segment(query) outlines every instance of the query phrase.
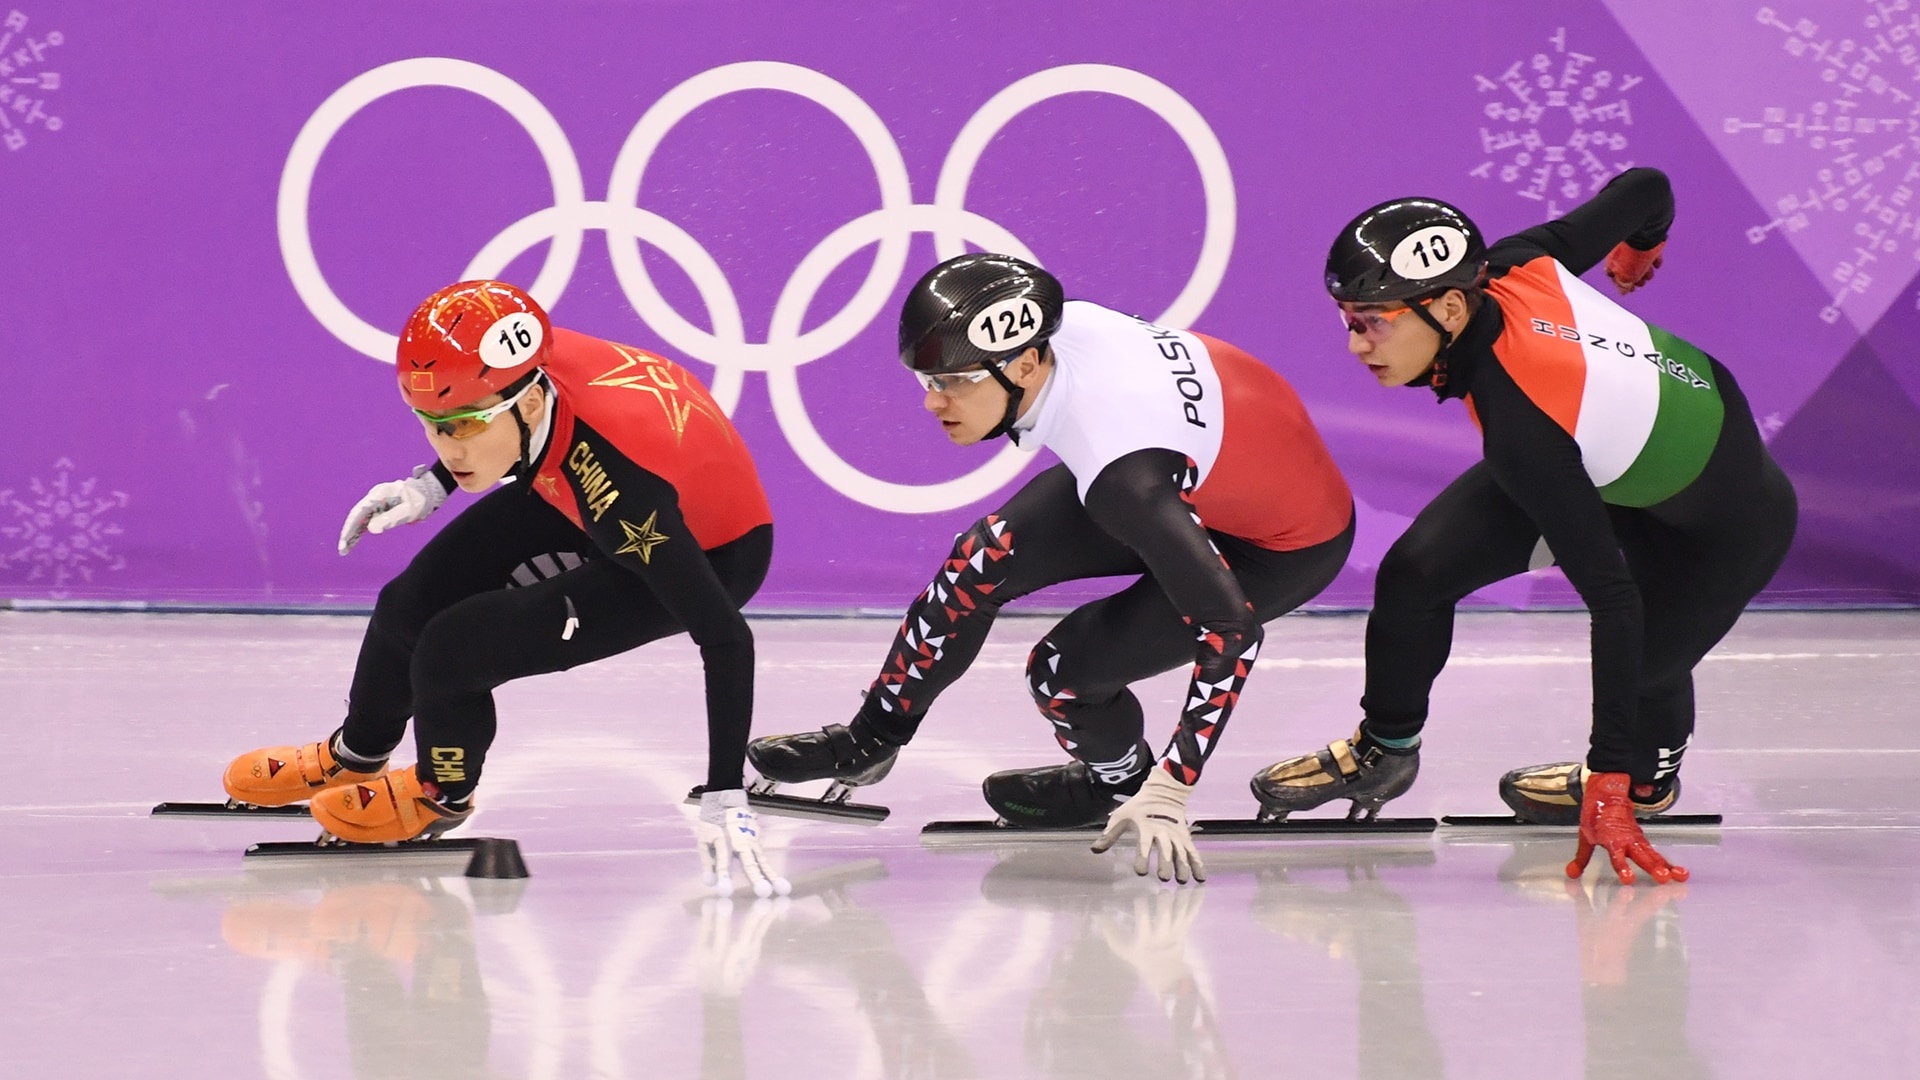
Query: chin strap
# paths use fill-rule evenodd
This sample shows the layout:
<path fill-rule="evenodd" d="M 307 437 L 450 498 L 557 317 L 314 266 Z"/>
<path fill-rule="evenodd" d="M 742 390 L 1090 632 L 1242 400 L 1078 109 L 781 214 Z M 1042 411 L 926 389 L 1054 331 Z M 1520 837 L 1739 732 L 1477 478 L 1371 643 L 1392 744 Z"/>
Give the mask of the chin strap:
<path fill-rule="evenodd" d="M 511 471 L 516 480 L 524 482 L 529 471 L 529 452 L 532 432 L 516 407 L 512 412 L 519 431 L 519 456 Z"/>
<path fill-rule="evenodd" d="M 999 424 L 981 438 L 985 441 L 1005 434 L 1014 445 L 1019 445 L 1019 433 L 1012 428 L 1018 417 L 1019 406 L 1024 397 L 1024 389 L 1006 377 L 999 363 L 990 360 L 982 362 L 982 366 L 1009 395 L 1005 413 Z"/>
<path fill-rule="evenodd" d="M 1409 305 L 1415 314 L 1439 335 L 1440 343 L 1433 361 L 1419 377 L 1410 381 L 1410 385 L 1430 386 L 1437 392 L 1445 388 L 1448 374 L 1447 353 L 1453 341 L 1453 336 L 1428 310 L 1426 304 L 1414 303 Z"/>
<path fill-rule="evenodd" d="M 519 431 L 519 456 L 510 473 L 519 481 L 527 481 L 532 470 L 531 453 L 531 442 L 533 433 L 521 413 L 520 407 L 516 406 L 511 411 Z M 547 416 L 551 418 L 551 413 L 554 403 L 554 393 L 552 384 L 543 371 L 534 376 L 542 387 L 546 400 Z"/>

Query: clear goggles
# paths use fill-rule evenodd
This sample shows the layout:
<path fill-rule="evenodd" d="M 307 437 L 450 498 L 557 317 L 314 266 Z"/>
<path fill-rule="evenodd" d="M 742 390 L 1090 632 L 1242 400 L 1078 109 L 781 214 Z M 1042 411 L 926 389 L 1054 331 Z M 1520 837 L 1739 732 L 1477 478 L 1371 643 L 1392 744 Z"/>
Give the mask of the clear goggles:
<path fill-rule="evenodd" d="M 991 377 L 993 373 L 989 370 L 984 368 L 966 371 L 942 374 L 914 373 L 921 386 L 928 392 L 939 393 L 949 393 L 965 384 L 976 384 Z"/>

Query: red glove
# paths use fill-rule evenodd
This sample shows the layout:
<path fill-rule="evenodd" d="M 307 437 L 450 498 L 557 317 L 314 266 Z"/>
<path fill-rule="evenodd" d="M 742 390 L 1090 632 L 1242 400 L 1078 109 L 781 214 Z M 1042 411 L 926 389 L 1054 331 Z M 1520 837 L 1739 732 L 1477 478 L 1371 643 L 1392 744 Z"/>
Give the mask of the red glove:
<path fill-rule="evenodd" d="M 1649 250 L 1641 251 L 1624 242 L 1620 243 L 1609 253 L 1604 263 L 1605 272 L 1612 279 L 1620 293 L 1624 295 L 1648 284 L 1663 261 L 1664 240 Z"/>
<path fill-rule="evenodd" d="M 1672 865 L 1650 845 L 1634 815 L 1630 797 L 1631 779 L 1626 773 L 1593 773 L 1585 780 L 1576 857 L 1565 867 L 1568 878 L 1578 878 L 1584 873 L 1595 847 L 1606 848 L 1614 870 L 1622 883 L 1630 885 L 1636 880 L 1632 864 L 1637 864 L 1651 876 L 1656 883 L 1685 882 L 1690 876 L 1684 867 Z"/>

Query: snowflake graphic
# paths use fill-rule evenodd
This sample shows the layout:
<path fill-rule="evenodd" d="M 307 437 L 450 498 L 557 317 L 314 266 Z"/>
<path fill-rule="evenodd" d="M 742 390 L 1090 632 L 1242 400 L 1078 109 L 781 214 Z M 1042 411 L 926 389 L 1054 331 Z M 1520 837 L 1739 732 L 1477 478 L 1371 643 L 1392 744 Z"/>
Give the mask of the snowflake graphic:
<path fill-rule="evenodd" d="M 1809 18 L 1788 22 L 1769 7 L 1758 8 L 1756 23 L 1780 33 L 1783 51 L 1805 63 L 1805 105 L 1762 107 L 1758 120 L 1728 116 L 1723 127 L 1728 136 L 1758 136 L 1762 144 L 1801 154 L 1812 177 L 1805 191 L 1786 193 L 1774 201 L 1775 218 L 1747 230 L 1748 240 L 1757 245 L 1776 232 L 1795 233 L 1814 227 L 1849 231 L 1851 251 L 1839 257 L 1826 276 L 1835 294 L 1819 314 L 1823 322 L 1838 322 L 1847 299 L 1870 291 L 1879 262 L 1907 257 L 1909 265 L 1893 268 L 1896 289 L 1912 274 L 1911 260 L 1920 258 L 1920 217 L 1913 200 L 1920 187 L 1920 100 L 1899 84 L 1920 82 L 1920 16 L 1906 0 L 1867 0 L 1862 4 L 1858 37 L 1834 36 Z"/>
<path fill-rule="evenodd" d="M 66 40 L 63 32 L 55 29 L 37 35 L 28 32 L 30 18 L 15 8 L 0 19 L 0 144 L 10 151 L 18 151 L 29 143 L 28 130 L 37 124 L 46 132 L 59 132 L 64 125 L 63 118 L 47 113 L 48 93 L 61 89 L 61 73 L 42 69 L 46 66 L 50 50 L 62 46 Z"/>
<path fill-rule="evenodd" d="M 26 582 L 48 585 L 55 597 L 64 595 L 62 590 L 71 583 L 92 583 L 96 570 L 117 571 L 126 567 L 126 558 L 111 551 L 111 538 L 121 535 L 122 528 L 106 518 L 129 503 L 125 492 L 101 492 L 98 479 L 73 480 L 74 464 L 64 457 L 56 462 L 52 479 L 31 479 L 27 492 L 18 496 L 12 488 L 0 491 L 0 570 L 24 567 Z"/>
<path fill-rule="evenodd" d="M 1497 77 L 1473 76 L 1478 93 L 1496 95 L 1484 104 L 1483 114 L 1493 125 L 1479 128 L 1485 160 L 1468 173 L 1480 179 L 1496 179 L 1518 197 L 1545 204 L 1547 217 L 1558 217 L 1576 201 L 1599 190 L 1610 178 L 1634 164 L 1618 157 L 1628 148 L 1632 114 L 1627 94 L 1645 78 L 1597 67 L 1596 57 L 1567 49 L 1567 31 L 1563 26 L 1547 39 L 1552 49 L 1515 62 Z"/>

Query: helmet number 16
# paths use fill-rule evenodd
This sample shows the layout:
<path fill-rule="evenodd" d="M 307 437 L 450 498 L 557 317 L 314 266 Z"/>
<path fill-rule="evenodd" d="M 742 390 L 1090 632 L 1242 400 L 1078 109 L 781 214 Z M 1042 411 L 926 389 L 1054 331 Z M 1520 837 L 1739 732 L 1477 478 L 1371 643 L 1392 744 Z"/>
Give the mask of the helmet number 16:
<path fill-rule="evenodd" d="M 544 330 L 534 316 L 525 312 L 515 312 L 498 319 L 489 327 L 481 340 L 480 351 L 482 362 L 493 368 L 512 368 L 527 362 L 543 346 Z"/>

